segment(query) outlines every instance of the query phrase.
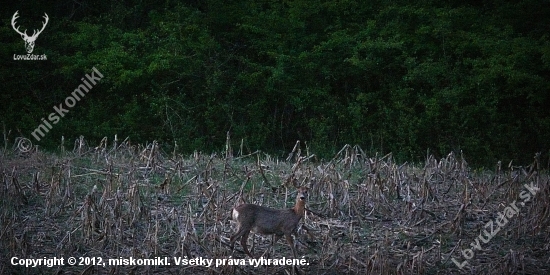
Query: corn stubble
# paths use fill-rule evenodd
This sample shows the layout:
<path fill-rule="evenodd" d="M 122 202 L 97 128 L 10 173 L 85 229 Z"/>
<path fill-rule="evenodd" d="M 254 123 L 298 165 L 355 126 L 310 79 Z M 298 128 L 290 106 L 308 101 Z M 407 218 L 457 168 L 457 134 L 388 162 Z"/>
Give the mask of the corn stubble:
<path fill-rule="evenodd" d="M 144 145 L 132 145 L 128 140 L 108 142 L 106 137 L 97 147 L 89 146 L 83 137 L 76 140 L 72 150 L 62 147 L 59 156 L 35 150 L 23 155 L 4 148 L 0 156 L 0 262 L 9 264 L 10 258 L 68 257 L 137 258 L 174 257 L 221 259 L 247 259 L 239 245 L 232 251 L 228 240 L 237 227 L 230 217 L 232 207 L 245 202 L 281 209 L 293 207 L 295 185 L 310 186 L 306 214 L 295 238 L 298 256 L 310 263 L 297 269 L 302 274 L 446 274 L 450 273 L 515 274 L 541 274 L 549 271 L 550 186 L 547 163 L 537 153 L 532 164 L 525 167 L 498 163 L 493 170 L 472 171 L 463 157 L 452 153 L 440 160 L 428 155 L 423 164 L 396 163 L 391 154 L 369 156 L 358 146 L 345 146 L 329 161 L 320 161 L 307 149 L 303 155 L 299 141 L 286 160 L 279 160 L 259 151 L 245 154 L 242 146 L 234 156 L 228 132 L 226 150 L 221 154 L 204 154 L 198 151 L 189 156 L 163 152 L 157 142 Z M 0 274 L 58 274 L 138 274 L 289 274 L 294 270 L 288 266 L 176 266 L 173 260 L 170 266 L 69 266 L 35 269 L 28 269 L 1 264 Z M 532 183 L 541 189 L 505 226 L 460 270 L 450 258 L 465 260 L 460 252 L 468 247 L 484 229 L 484 225 L 508 204 L 518 200 L 524 184 Z M 292 258 L 292 250 L 282 241 L 273 247 L 269 236 L 251 234 L 247 244 L 254 254 L 270 258 Z"/>

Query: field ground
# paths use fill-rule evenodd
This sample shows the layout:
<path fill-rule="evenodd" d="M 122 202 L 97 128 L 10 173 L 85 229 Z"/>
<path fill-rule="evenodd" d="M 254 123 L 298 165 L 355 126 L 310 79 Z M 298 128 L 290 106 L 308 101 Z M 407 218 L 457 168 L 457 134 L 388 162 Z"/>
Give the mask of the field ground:
<path fill-rule="evenodd" d="M 291 274 L 292 267 L 272 265 L 256 267 L 247 265 L 195 266 L 176 266 L 172 257 L 214 259 L 248 259 L 238 242 L 232 252 L 227 244 L 236 227 L 228 217 L 232 207 L 242 200 L 277 208 L 292 207 L 295 196 L 294 184 L 310 186 L 306 218 L 296 237 L 298 254 L 310 265 L 300 266 L 297 272 L 307 274 L 546 274 L 550 272 L 550 186 L 547 161 L 536 155 L 532 164 L 522 165 L 503 163 L 484 171 L 472 170 L 460 155 L 450 154 L 441 160 L 428 156 L 423 164 L 395 163 L 391 155 L 367 156 L 359 147 L 345 146 L 332 160 L 322 161 L 296 148 L 286 160 L 279 160 L 260 152 L 246 154 L 232 151 L 230 145 L 222 154 L 205 154 L 197 152 L 187 157 L 162 151 L 156 142 L 142 146 L 132 146 L 127 142 L 108 144 L 106 139 L 96 147 L 81 139 L 71 148 L 61 148 L 58 154 L 45 153 L 36 149 L 4 148 L 0 156 L 1 181 L 0 192 L 0 274 Z M 72 257 L 131 258 L 169 257 L 171 266 L 95 266 L 91 261 L 86 265 L 26 268 L 9 264 L 12 257 L 27 258 Z M 257 256 L 264 254 L 269 259 L 292 258 L 292 253 L 283 238 L 271 249 L 269 236 L 251 235 L 249 245 Z"/>

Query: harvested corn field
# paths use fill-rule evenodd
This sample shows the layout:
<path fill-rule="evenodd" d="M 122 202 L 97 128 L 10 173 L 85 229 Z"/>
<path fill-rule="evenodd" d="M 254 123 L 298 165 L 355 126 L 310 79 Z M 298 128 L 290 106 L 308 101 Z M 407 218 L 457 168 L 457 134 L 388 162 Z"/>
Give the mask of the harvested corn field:
<path fill-rule="evenodd" d="M 0 156 L 0 274 L 292 274 L 483 274 L 544 274 L 550 271 L 549 249 L 550 223 L 548 161 L 536 153 L 532 163 L 520 166 L 514 163 L 497 163 L 493 169 L 473 170 L 462 155 L 451 153 L 441 160 L 428 155 L 422 164 L 396 163 L 391 155 L 368 155 L 358 146 L 345 146 L 331 160 L 321 160 L 298 143 L 286 159 L 278 159 L 259 151 L 248 153 L 232 148 L 229 139 L 224 152 L 217 154 L 194 153 L 186 156 L 163 151 L 157 142 L 144 145 L 133 145 L 127 141 L 104 141 L 96 147 L 80 137 L 70 149 L 62 145 L 56 155 L 33 148 L 18 149 L 21 139 L 11 148 L 5 148 Z M 228 238 L 236 232 L 236 225 L 231 219 L 231 208 L 244 202 L 281 209 L 293 207 L 296 196 L 296 186 L 309 186 L 309 195 L 304 218 L 295 235 L 295 244 L 299 259 L 293 259 L 292 251 L 283 238 L 272 247 L 270 236 L 251 234 L 247 246 L 257 258 L 253 259 L 245 254 L 239 242 L 231 249 Z M 38 267 L 24 267 L 24 259 L 44 259 Z M 64 264 L 46 267 L 46 259 L 64 258 Z M 73 266 L 67 263 L 70 256 L 78 260 Z"/>

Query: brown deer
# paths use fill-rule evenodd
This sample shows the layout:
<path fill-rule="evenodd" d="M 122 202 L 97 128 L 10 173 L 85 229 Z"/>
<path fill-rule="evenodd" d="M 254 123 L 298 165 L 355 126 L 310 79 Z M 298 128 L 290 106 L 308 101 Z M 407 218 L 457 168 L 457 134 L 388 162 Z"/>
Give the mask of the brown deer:
<path fill-rule="evenodd" d="M 238 226 L 238 230 L 230 239 L 230 244 L 233 249 L 236 240 L 241 236 L 241 244 L 246 254 L 253 258 L 255 257 L 249 251 L 247 247 L 247 241 L 250 231 L 265 235 L 274 235 L 273 245 L 284 235 L 293 252 L 294 258 L 296 258 L 296 252 L 293 240 L 292 235 L 297 229 L 299 222 L 305 213 L 305 205 L 307 197 L 308 187 L 299 187 L 294 208 L 287 209 L 274 209 L 253 204 L 242 204 L 234 208 L 232 212 L 233 220 L 237 222 Z"/>

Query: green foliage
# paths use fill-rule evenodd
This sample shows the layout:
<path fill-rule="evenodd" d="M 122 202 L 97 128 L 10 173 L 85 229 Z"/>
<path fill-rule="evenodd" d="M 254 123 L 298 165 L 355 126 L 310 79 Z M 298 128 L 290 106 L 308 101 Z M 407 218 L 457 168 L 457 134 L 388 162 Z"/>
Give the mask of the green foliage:
<path fill-rule="evenodd" d="M 8 60 L 0 64 L 3 89 L 1 117 L 7 128 L 28 136 L 48 114 L 80 84 L 80 79 L 95 66 L 105 77 L 39 143 L 54 147 L 61 136 L 72 137 L 83 135 L 92 141 L 116 134 L 141 142 L 156 139 L 172 145 L 175 140 L 183 151 L 203 150 L 216 151 L 223 147 L 227 130 L 235 140 L 244 139 L 247 148 L 280 153 L 289 151 L 298 139 L 307 142 L 321 157 L 330 157 L 345 144 L 359 144 L 371 152 L 392 152 L 400 160 L 420 160 L 427 149 L 440 157 L 451 151 L 463 151 L 475 164 L 489 165 L 498 160 L 529 161 L 534 152 L 547 152 L 550 135 L 549 87 L 550 63 L 549 6 L 531 0 L 515 1 L 507 4 L 422 1 L 418 3 L 383 1 L 287 1 L 211 1 L 202 2 L 151 1 L 95 2 L 84 1 L 81 9 L 60 5 L 56 7 L 35 3 L 50 15 L 50 23 L 37 42 L 36 53 L 48 54 L 48 61 L 27 62 L 11 60 L 11 55 L 24 53 L 21 38 L 6 24 L 0 29 L 1 51 Z M 23 22 L 28 29 L 42 18 L 26 7 L 12 2 L 2 12 L 3 18 L 10 18 L 15 10 L 30 17 Z"/>

